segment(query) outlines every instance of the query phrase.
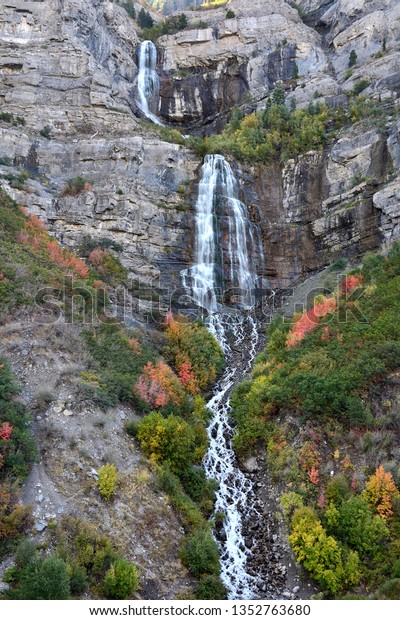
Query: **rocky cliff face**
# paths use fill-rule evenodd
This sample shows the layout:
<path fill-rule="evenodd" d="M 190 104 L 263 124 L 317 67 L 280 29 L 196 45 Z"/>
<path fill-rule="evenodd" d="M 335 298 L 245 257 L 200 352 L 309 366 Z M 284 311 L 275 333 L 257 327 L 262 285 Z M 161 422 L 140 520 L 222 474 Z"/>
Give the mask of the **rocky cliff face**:
<path fill-rule="evenodd" d="M 16 199 L 47 221 L 51 231 L 64 243 L 76 247 L 83 235 L 110 237 L 124 246 L 122 259 L 134 281 L 155 282 L 164 295 L 179 286 L 179 271 L 191 262 L 193 251 L 193 209 L 201 161 L 184 147 L 164 142 L 154 130 L 140 121 L 137 103 L 137 26 L 118 4 L 105 0 L 23 2 L 19 0 L 6 0 L 0 24 L 1 110 L 23 118 L 25 126 L 0 120 L 0 169 L 2 176 L 19 166 L 32 175 L 19 190 L 4 175 L 0 181 Z M 226 20 L 226 8 L 188 12 L 189 29 L 157 40 L 161 82 L 160 115 L 170 123 L 184 124 L 204 133 L 224 124 L 233 105 L 246 101 L 249 110 L 262 106 L 277 83 L 284 83 L 288 100 L 294 96 L 301 107 L 312 101 L 325 101 L 330 105 L 347 102 L 347 94 L 361 78 L 369 81 L 364 91 L 371 99 L 394 101 L 400 88 L 397 1 L 351 2 L 306 1 L 298 3 L 299 11 L 284 2 L 231 0 L 229 8 L 236 16 Z M 343 131 L 321 154 L 312 152 L 283 166 L 236 166 L 251 217 L 262 225 L 267 262 L 265 272 L 274 287 L 288 286 L 343 254 L 351 257 L 397 237 L 399 229 L 397 172 L 400 161 L 399 126 L 393 115 L 380 129 L 370 124 Z M 79 175 L 91 182 L 87 190 L 76 196 L 62 195 L 66 181 Z M 350 50 L 357 49 L 357 62 L 347 76 Z"/>
<path fill-rule="evenodd" d="M 166 288 L 179 279 L 177 275 L 182 264 L 190 260 L 189 244 L 186 237 L 192 226 L 188 213 L 188 182 L 192 180 L 199 162 L 187 151 L 177 145 L 164 142 L 155 134 L 140 127 L 137 116 L 136 65 L 137 32 L 134 22 L 128 19 L 124 10 L 110 2 L 60 2 L 56 0 L 29 3 L 11 0 L 6 3 L 0 28 L 2 85 L 0 93 L 2 109 L 24 119 L 25 126 L 1 123 L 0 157 L 2 163 L 22 167 L 32 175 L 22 190 L 14 189 L 3 179 L 2 183 L 13 196 L 46 221 L 52 232 L 64 243 L 76 247 L 83 235 L 110 237 L 124 246 L 123 260 L 132 278 Z M 91 189 L 76 196 L 62 196 L 62 190 L 67 180 L 79 175 L 91 181 Z M 9 171 L 9 166 L 2 166 L 2 173 Z M 47 126 L 49 139 L 42 135 Z M 158 282 L 162 275 L 165 282 Z"/>
<path fill-rule="evenodd" d="M 199 124 L 211 122 L 219 115 L 230 110 L 232 106 L 244 102 L 247 97 L 259 102 L 263 101 L 274 87 L 276 82 L 291 79 L 297 69 L 306 81 L 312 77 L 315 81 L 314 90 L 318 87 L 328 96 L 336 95 L 338 90 L 333 81 L 327 78 L 330 72 L 330 64 L 323 49 L 320 35 L 302 22 L 297 11 L 288 4 L 274 0 L 267 3 L 260 0 L 244 3 L 239 0 L 233 0 L 228 6 L 236 17 L 226 20 L 226 8 L 190 13 L 190 30 L 163 37 L 160 41 L 162 52 L 163 87 L 161 93 L 161 114 L 170 122 Z"/>
<path fill-rule="evenodd" d="M 249 205 L 254 218 L 262 228 L 266 255 L 265 274 L 273 288 L 283 288 L 291 285 L 311 272 L 334 262 L 341 257 L 353 259 L 364 253 L 378 248 L 383 241 L 393 241 L 397 236 L 400 211 L 396 198 L 398 181 L 395 176 L 393 139 L 397 131 L 394 127 L 389 134 L 385 135 L 373 129 L 358 128 L 346 133 L 322 153 L 311 152 L 295 160 L 289 160 L 284 166 L 256 167 L 239 172 L 245 197 L 245 202 Z"/>

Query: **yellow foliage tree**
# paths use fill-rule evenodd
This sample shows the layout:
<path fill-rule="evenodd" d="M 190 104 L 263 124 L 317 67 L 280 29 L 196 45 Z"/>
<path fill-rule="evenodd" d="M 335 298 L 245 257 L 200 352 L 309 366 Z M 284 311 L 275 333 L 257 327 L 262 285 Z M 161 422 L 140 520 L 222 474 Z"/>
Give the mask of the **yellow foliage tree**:
<path fill-rule="evenodd" d="M 118 472 L 116 467 L 112 464 L 107 464 L 100 468 L 98 472 L 99 479 L 98 480 L 98 485 L 101 495 L 104 499 L 108 501 L 114 493 L 118 482 Z"/>

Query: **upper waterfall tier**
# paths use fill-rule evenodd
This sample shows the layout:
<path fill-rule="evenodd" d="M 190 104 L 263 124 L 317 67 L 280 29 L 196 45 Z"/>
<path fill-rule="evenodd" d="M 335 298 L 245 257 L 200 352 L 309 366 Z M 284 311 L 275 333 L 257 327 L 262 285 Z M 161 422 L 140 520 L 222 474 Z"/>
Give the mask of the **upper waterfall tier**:
<path fill-rule="evenodd" d="M 157 60 L 157 50 L 154 44 L 150 41 L 145 41 L 140 44 L 138 51 L 139 66 L 138 81 L 138 90 L 140 101 L 140 108 L 147 118 L 159 125 L 163 124 L 151 110 L 152 105 L 158 112 L 159 92 L 159 78 L 156 70 Z"/>
<path fill-rule="evenodd" d="M 258 285 L 257 261 L 262 261 L 263 252 L 258 228 L 249 220 L 247 210 L 239 197 L 239 185 L 228 162 L 220 155 L 207 155 L 204 161 L 196 206 L 195 265 L 182 272 L 183 284 L 196 305 L 205 309 L 210 313 L 217 312 L 219 303 L 228 297 L 231 303 L 244 307 L 250 307 L 254 305 L 256 289 Z"/>

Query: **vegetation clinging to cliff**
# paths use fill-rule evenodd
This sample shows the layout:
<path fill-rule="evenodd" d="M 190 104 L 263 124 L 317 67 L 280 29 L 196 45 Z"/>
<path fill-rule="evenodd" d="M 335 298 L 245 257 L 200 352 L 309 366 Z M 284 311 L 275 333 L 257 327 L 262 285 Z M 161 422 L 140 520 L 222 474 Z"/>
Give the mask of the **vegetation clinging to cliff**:
<path fill-rule="evenodd" d="M 288 322 L 278 317 L 270 327 L 266 351 L 257 357 L 252 377 L 237 388 L 232 397 L 233 413 L 237 423 L 236 445 L 241 453 L 264 443 L 269 474 L 286 491 L 281 498 L 283 512 L 290 530 L 290 541 L 296 556 L 325 592 L 335 596 L 359 586 L 361 577 L 368 591 L 375 590 L 377 597 L 393 596 L 400 588 L 397 560 L 399 551 L 400 495 L 397 486 L 400 480 L 400 465 L 397 452 L 399 411 L 396 402 L 376 395 L 384 393 L 386 376 L 397 372 L 400 364 L 400 331 L 398 321 L 400 309 L 400 245 L 394 244 L 386 257 L 367 254 L 361 270 L 347 274 L 331 297 L 316 299 L 313 307 Z"/>
<path fill-rule="evenodd" d="M 278 159 L 284 160 L 298 155 L 308 150 L 321 148 L 327 139 L 328 126 L 337 115 L 324 104 L 312 104 L 306 109 L 296 109 L 294 103 L 290 109 L 284 104 L 285 94 L 281 88 L 275 90 L 272 99 L 268 100 L 264 111 L 257 112 L 244 116 L 239 108 L 234 110 L 230 122 L 221 134 L 206 137 L 202 143 L 193 141 L 193 146 L 198 149 L 199 154 L 212 153 L 219 153 L 234 157 L 238 159 L 259 162 L 267 162 Z"/>
<path fill-rule="evenodd" d="M 360 81 L 356 85 L 348 108 L 341 106 L 333 108 L 314 100 L 304 109 L 297 108 L 295 98 L 290 101 L 289 106 L 285 104 L 285 91 L 278 86 L 267 102 L 264 110 L 244 115 L 240 107 L 234 108 L 230 121 L 220 134 L 213 134 L 203 139 L 191 137 L 186 140 L 186 144 L 202 157 L 208 153 L 218 153 L 241 160 L 251 162 L 266 163 L 274 161 L 285 161 L 311 150 L 321 150 L 327 141 L 334 136 L 340 128 L 361 121 L 371 124 L 375 127 L 383 128 L 388 114 L 397 112 L 392 104 L 387 108 L 364 96 L 358 96 L 362 89 L 366 87 L 365 81 Z M 178 143 L 182 143 L 182 136 L 175 136 L 171 131 L 166 137 Z"/>

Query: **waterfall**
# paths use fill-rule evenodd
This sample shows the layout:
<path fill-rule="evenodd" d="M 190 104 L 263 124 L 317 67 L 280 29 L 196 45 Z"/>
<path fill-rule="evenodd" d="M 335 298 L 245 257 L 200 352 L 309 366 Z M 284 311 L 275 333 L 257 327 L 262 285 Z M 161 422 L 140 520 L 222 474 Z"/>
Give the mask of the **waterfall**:
<path fill-rule="evenodd" d="M 226 369 L 214 389 L 212 398 L 207 405 L 213 415 L 208 427 L 209 447 L 203 465 L 207 476 L 216 480 L 219 486 L 216 496 L 215 510 L 224 514 L 225 540 L 219 542 L 221 562 L 221 578 L 227 588 L 229 599 L 255 599 L 258 585 L 257 580 L 247 572 L 248 551 L 243 536 L 243 517 L 251 515 L 254 496 L 251 480 L 237 466 L 235 453 L 232 446 L 234 427 L 230 414 L 230 392 L 234 385 L 243 380 L 250 368 L 256 354 L 258 339 L 257 323 L 252 314 L 251 309 L 255 302 L 255 290 L 257 286 L 257 262 L 262 263 L 263 259 L 261 240 L 258 228 L 250 222 L 245 205 L 239 200 L 239 187 L 229 164 L 221 155 L 207 155 L 204 162 L 196 206 L 195 264 L 181 273 L 183 286 L 191 300 L 199 307 L 207 312 L 207 326 L 220 343 L 225 353 Z M 233 310 L 223 305 L 224 293 L 227 288 L 235 294 Z"/>
<path fill-rule="evenodd" d="M 150 109 L 152 102 L 158 102 L 159 98 L 159 78 L 156 71 L 157 59 L 157 50 L 154 44 L 150 41 L 145 41 L 140 44 L 138 52 L 139 65 L 138 82 L 138 90 L 140 101 L 139 106 L 146 117 L 156 124 L 164 125 Z"/>
<path fill-rule="evenodd" d="M 225 292 L 230 292 L 238 298 L 237 302 L 241 307 L 248 308 L 254 306 L 254 295 L 257 284 L 257 266 L 254 258 L 256 251 L 261 260 L 259 237 L 256 227 L 249 221 L 246 208 L 239 198 L 239 185 L 228 162 L 220 155 L 207 155 L 204 161 L 196 206 L 195 263 L 192 267 L 182 272 L 183 285 L 196 305 L 206 310 L 211 315 L 219 310 L 219 302 L 223 297 Z"/>

